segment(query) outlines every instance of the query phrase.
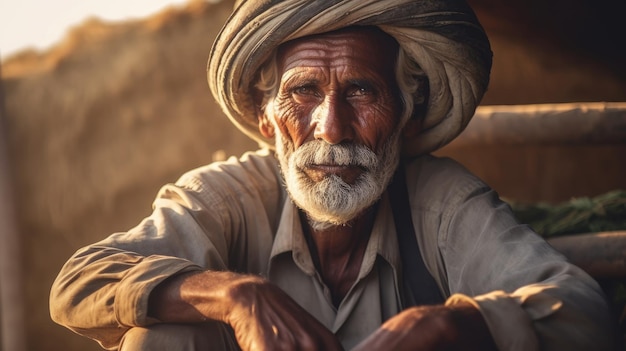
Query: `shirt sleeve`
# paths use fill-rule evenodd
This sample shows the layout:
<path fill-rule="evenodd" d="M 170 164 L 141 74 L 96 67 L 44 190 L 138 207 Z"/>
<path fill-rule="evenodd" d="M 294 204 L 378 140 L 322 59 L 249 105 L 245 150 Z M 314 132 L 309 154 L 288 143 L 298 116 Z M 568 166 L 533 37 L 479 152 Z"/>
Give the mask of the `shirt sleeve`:
<path fill-rule="evenodd" d="M 255 266 L 271 248 L 271 231 L 264 208 L 274 208 L 277 200 L 275 193 L 277 181 L 267 172 L 259 171 L 259 167 L 270 167 L 258 159 L 248 162 L 247 166 L 253 168 L 255 179 L 249 179 L 247 171 L 235 161 L 230 165 L 217 166 L 188 173 L 175 184 L 167 185 L 161 189 L 153 205 L 153 212 L 138 225 L 126 232 L 116 233 L 101 241 L 78 250 L 64 265 L 51 288 L 50 307 L 52 319 L 81 335 L 94 339 L 106 348 L 116 349 L 125 331 L 132 327 L 149 325 L 158 322 L 148 316 L 148 301 L 151 291 L 165 279 L 184 272 L 203 270 L 230 270 L 244 272 L 251 266 Z M 252 228 L 255 232 L 251 239 L 245 236 Z M 256 254 L 247 257 L 247 250 Z"/>
<path fill-rule="evenodd" d="M 203 226 L 210 225 L 217 238 L 221 224 L 208 213 L 199 221 L 193 210 L 199 205 L 191 198 L 173 197 L 173 192 L 183 196 L 185 191 L 168 185 L 156 201 L 153 213 L 134 228 L 127 232 L 114 234 L 104 240 L 77 251 L 67 262 L 61 270 L 51 289 L 50 306 L 53 320 L 80 334 L 96 340 L 105 348 L 116 348 L 125 331 L 131 327 L 148 325 L 156 322 L 147 316 L 149 293 L 162 281 L 177 274 L 205 268 L 224 269 L 226 265 L 226 257 L 223 239 L 212 240 L 203 230 Z M 198 250 L 199 243 L 203 243 L 203 250 Z"/>
<path fill-rule="evenodd" d="M 446 208 L 441 211 L 438 243 L 445 267 L 447 283 L 452 295 L 446 303 L 453 304 L 460 300 L 470 301 L 480 309 L 500 350 L 612 350 L 613 332 L 605 296 L 597 283 L 583 271 L 569 262 L 527 226 L 518 224 L 509 206 L 501 201 L 495 192 L 472 175 L 449 178 L 452 191 L 445 195 Z"/>

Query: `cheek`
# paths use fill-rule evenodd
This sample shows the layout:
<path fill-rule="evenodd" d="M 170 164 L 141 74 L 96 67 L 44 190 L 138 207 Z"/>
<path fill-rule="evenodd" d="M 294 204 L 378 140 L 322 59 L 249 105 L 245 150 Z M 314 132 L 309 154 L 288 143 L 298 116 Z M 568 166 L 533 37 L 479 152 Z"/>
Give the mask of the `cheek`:
<path fill-rule="evenodd" d="M 297 147 L 304 143 L 310 133 L 310 118 L 311 114 L 309 109 L 301 105 L 295 104 L 289 100 L 285 100 L 277 99 L 274 108 L 275 123 L 278 130 L 282 133 L 283 137 L 293 142 L 295 147 Z"/>
<path fill-rule="evenodd" d="M 377 105 L 375 106 L 369 106 L 360 110 L 358 121 L 359 121 L 359 134 L 366 146 L 370 147 L 373 151 L 378 152 L 382 146 L 394 132 L 399 121 L 399 113 L 392 107 L 388 107 L 385 105 Z"/>

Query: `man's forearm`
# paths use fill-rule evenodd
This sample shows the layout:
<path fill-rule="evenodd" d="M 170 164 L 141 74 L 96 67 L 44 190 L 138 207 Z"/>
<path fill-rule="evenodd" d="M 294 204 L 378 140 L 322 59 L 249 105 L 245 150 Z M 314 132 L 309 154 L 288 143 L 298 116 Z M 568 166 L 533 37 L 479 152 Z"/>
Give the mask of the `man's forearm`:
<path fill-rule="evenodd" d="M 160 284 L 152 292 L 149 299 L 148 315 L 166 323 L 188 323 L 203 322 L 209 320 L 214 320 L 228 323 L 228 312 L 232 310 L 237 291 L 247 284 L 259 284 L 263 282 L 262 278 L 250 275 L 244 275 L 226 271 L 204 271 L 198 272 L 185 273 L 171 277 Z"/>

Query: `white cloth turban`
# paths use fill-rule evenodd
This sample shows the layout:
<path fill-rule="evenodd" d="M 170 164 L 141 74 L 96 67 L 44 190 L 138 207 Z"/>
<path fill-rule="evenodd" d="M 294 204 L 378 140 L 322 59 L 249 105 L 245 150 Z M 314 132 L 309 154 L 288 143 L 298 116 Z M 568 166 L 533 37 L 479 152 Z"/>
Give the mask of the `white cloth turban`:
<path fill-rule="evenodd" d="M 251 89 L 258 69 L 281 43 L 300 37 L 327 32 L 350 26 L 377 26 L 396 39 L 399 44 L 425 72 L 429 82 L 430 94 L 422 132 L 413 139 L 405 142 L 404 151 L 411 155 L 418 155 L 436 150 L 449 142 L 462 132 L 473 115 L 488 85 L 492 55 L 488 39 L 473 12 L 463 0 L 248 0 L 239 2 L 216 39 L 210 54 L 207 73 L 209 85 L 214 96 L 226 114 L 238 128 L 264 146 L 272 148 L 275 142 L 260 135 Z"/>

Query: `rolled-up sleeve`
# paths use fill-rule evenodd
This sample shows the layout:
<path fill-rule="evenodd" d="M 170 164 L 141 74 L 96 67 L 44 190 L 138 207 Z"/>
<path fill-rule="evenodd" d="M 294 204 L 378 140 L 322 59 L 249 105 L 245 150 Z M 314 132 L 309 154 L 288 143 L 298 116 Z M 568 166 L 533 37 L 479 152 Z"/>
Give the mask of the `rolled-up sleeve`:
<path fill-rule="evenodd" d="M 172 197 L 173 192 L 183 194 L 184 190 L 169 186 L 164 189 L 156 202 L 154 212 L 139 225 L 127 232 L 114 234 L 102 241 L 79 250 L 70 258 L 61 270 L 51 289 L 50 306 L 52 319 L 78 333 L 96 340 L 105 348 L 116 348 L 125 331 L 131 327 L 148 325 L 156 322 L 147 316 L 149 294 L 155 286 L 169 277 L 184 272 L 203 269 L 225 269 L 226 265 L 222 257 L 227 257 L 201 228 L 208 223 L 206 218 L 200 223 L 193 213 L 194 203 L 181 203 L 182 196 Z M 212 225 L 212 233 L 220 233 L 216 220 Z M 185 233 L 184 238 L 174 233 Z M 184 201 L 191 201 L 190 196 Z M 205 245 L 199 246 L 199 241 Z"/>
<path fill-rule="evenodd" d="M 154 201 L 152 214 L 135 227 L 126 232 L 116 233 L 99 242 L 80 249 L 63 266 L 51 288 L 50 307 L 52 319 L 81 335 L 94 339 L 106 348 L 115 349 L 128 328 L 148 325 L 158 322 L 148 316 L 148 302 L 151 291 L 164 280 L 180 273 L 201 270 L 228 270 L 257 272 L 253 270 L 270 252 L 273 232 L 267 219 L 273 215 L 264 210 L 275 208 L 280 198 L 272 161 L 253 155 L 247 158 L 218 165 L 207 166 L 184 175 L 177 183 L 164 186 Z M 254 235 L 248 236 L 250 222 L 254 224 Z"/>

